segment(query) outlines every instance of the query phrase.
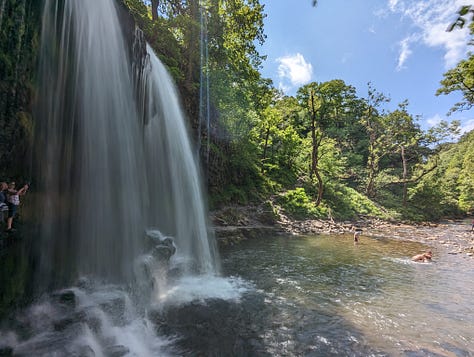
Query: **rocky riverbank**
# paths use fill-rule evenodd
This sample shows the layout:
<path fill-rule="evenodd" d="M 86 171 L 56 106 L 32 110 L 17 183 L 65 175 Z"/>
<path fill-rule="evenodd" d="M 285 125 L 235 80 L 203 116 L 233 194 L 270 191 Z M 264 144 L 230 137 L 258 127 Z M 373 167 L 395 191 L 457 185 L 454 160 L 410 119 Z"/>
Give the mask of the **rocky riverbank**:
<path fill-rule="evenodd" d="M 412 224 L 401 222 L 389 222 L 373 217 L 361 216 L 355 221 L 339 221 L 318 219 L 314 220 L 294 220 L 279 212 L 274 212 L 270 207 L 262 206 L 230 206 L 210 213 L 219 246 L 223 246 L 235 244 L 243 240 L 274 234 L 302 235 L 311 234 L 353 234 L 355 227 L 363 228 L 363 236 L 383 236 L 398 239 L 418 241 L 431 245 L 443 246 L 451 254 L 457 254 L 469 257 L 474 257 L 474 232 L 471 232 L 471 220 L 454 220 L 438 222 L 427 222 L 416 224 Z"/>

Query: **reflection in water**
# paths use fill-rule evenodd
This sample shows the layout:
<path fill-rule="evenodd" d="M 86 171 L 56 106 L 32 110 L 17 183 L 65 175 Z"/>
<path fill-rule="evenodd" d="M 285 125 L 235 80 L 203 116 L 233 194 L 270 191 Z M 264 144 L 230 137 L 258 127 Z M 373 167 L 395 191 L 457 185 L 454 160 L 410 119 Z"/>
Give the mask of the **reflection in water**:
<path fill-rule="evenodd" d="M 298 238 L 277 238 L 247 242 L 236 248 L 229 248 L 225 253 L 225 269 L 230 274 L 238 274 L 252 281 L 265 292 L 267 305 L 271 305 L 273 326 L 266 326 L 265 341 L 270 352 L 292 355 L 348 354 L 429 355 L 434 354 L 468 356 L 472 355 L 474 309 L 470 300 L 474 292 L 473 286 L 467 284 L 474 276 L 470 261 L 455 257 L 434 249 L 433 263 L 413 263 L 409 258 L 427 248 L 419 243 L 385 239 L 362 238 L 362 242 L 357 246 L 353 245 L 349 236 L 319 236 Z"/>

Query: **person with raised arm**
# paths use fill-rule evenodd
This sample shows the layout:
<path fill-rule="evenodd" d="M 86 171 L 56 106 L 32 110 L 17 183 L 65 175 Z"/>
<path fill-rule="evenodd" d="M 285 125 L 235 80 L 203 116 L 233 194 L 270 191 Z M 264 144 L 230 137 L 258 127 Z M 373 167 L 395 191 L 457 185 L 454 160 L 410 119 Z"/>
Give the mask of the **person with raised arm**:
<path fill-rule="evenodd" d="M 8 186 L 7 195 L 7 202 L 9 210 L 8 209 L 7 227 L 6 232 L 10 232 L 14 230 L 12 226 L 14 217 L 15 217 L 19 207 L 20 203 L 20 196 L 24 195 L 27 191 L 29 186 L 26 184 L 20 189 L 16 191 L 16 186 L 15 182 L 10 182 Z"/>

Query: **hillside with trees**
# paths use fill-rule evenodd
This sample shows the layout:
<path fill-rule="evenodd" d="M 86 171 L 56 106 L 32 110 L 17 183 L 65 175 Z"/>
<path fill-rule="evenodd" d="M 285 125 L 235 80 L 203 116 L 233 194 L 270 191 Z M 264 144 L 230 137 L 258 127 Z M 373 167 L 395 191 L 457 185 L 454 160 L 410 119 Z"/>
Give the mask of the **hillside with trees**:
<path fill-rule="evenodd" d="M 432 220 L 463 215 L 474 211 L 474 134 L 464 134 L 458 142 L 459 122 L 443 122 L 428 131 L 421 130 L 417 113 L 411 113 L 409 99 L 397 104 L 397 110 L 387 110 L 390 100 L 384 92 L 390 88 L 375 88 L 367 77 L 367 88 L 356 88 L 342 78 L 306 84 L 300 88 L 295 96 L 286 96 L 275 88 L 270 80 L 261 76 L 260 69 L 266 57 L 258 52 L 258 45 L 265 41 L 264 20 L 265 10 L 258 0 L 235 0 L 223 2 L 188 0 L 123 0 L 124 24 L 132 16 L 157 54 L 167 66 L 179 87 L 193 140 L 198 150 L 212 210 L 230 204 L 252 204 L 266 202 L 295 218 L 323 218 L 350 219 L 363 215 L 412 220 Z M 40 2 L 3 0 L 0 17 L 0 67 L 1 99 L 0 108 L 2 175 L 5 179 L 26 179 L 32 176 L 29 151 L 34 137 L 35 68 L 40 29 Z M 469 109 L 474 103 L 471 86 L 474 59 L 472 55 L 446 73 L 440 84 L 439 95 L 461 90 L 464 96 L 462 103 L 453 103 L 453 110 Z"/>

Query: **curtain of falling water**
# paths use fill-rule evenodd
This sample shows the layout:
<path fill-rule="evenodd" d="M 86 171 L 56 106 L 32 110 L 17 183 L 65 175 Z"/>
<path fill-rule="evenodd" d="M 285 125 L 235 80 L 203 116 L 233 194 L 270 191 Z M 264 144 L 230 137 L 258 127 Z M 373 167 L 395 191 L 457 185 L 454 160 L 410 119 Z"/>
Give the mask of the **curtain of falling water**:
<path fill-rule="evenodd" d="M 181 134 L 186 131 L 185 123 L 177 92 L 169 74 L 150 48 L 148 46 L 152 71 L 149 71 L 148 88 L 148 97 L 157 99 L 148 102 L 147 114 L 149 124 L 145 128 L 145 146 L 147 154 L 147 165 L 151 182 L 166 182 L 165 185 L 151 185 L 150 190 L 154 193 L 149 197 L 160 197 L 151 202 L 149 221 L 150 225 L 156 224 L 160 227 L 166 227 L 166 231 L 174 235 L 177 244 L 181 249 L 180 253 L 187 259 L 191 259 L 186 269 L 196 268 L 200 272 L 210 274 L 215 273 L 218 268 L 215 241 L 207 227 L 199 172 L 192 154 L 191 145 L 187 136 Z"/>
<path fill-rule="evenodd" d="M 213 237 L 209 237 L 199 172 L 194 160 L 176 90 L 163 66 L 149 48 L 150 59 L 145 66 L 138 66 L 144 73 L 132 75 L 132 65 L 118 18 L 116 6 L 113 0 L 46 0 L 43 19 L 36 135 L 36 164 L 40 196 L 38 211 L 41 227 L 42 246 L 39 270 L 41 283 L 46 284 L 67 282 L 82 273 L 121 282 L 130 280 L 133 261 L 143 250 L 144 233 L 147 228 L 153 227 L 174 238 L 178 254 L 185 258 L 184 271 L 191 273 L 216 273 L 218 266 Z M 136 88 L 145 88 L 144 98 L 136 95 Z"/>

